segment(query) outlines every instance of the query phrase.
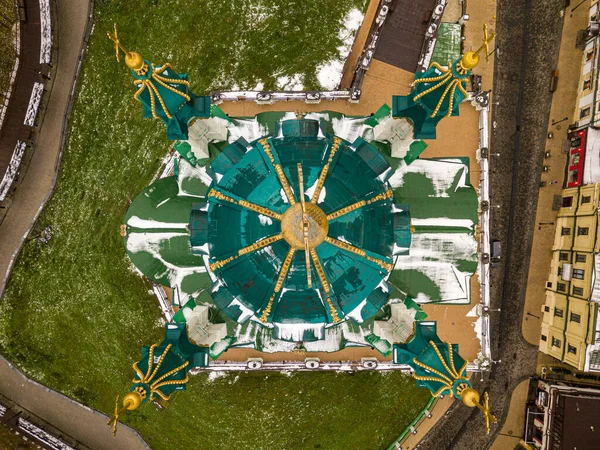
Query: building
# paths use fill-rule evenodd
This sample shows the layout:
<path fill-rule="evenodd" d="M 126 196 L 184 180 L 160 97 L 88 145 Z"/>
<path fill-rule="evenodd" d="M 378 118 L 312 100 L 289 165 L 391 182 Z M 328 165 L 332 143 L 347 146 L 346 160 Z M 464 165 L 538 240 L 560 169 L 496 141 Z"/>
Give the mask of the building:
<path fill-rule="evenodd" d="M 597 0 L 592 0 L 589 12 L 589 24 L 588 28 L 580 39 L 582 45 L 584 50 L 581 67 L 579 87 L 575 113 L 573 121 L 578 129 L 590 126 L 596 126 L 600 121 L 600 99 L 598 96 L 598 90 L 600 55 L 599 56 L 600 42 L 600 37 L 597 32 L 598 22 L 600 18 L 599 4 Z"/>
<path fill-rule="evenodd" d="M 535 403 L 527 406 L 525 440 L 529 447 L 544 450 L 575 449 L 587 450 L 599 448 L 596 428 L 600 428 L 600 390 L 579 387 L 554 384 L 539 380 L 534 388 L 535 396 Z"/>
<path fill-rule="evenodd" d="M 562 206 L 558 213 L 550 272 L 546 287 L 546 300 L 542 310 L 543 318 L 540 342 L 540 351 L 581 370 L 600 371 L 600 345 L 596 344 L 600 339 L 600 325 L 598 321 L 598 302 L 600 302 L 600 284 L 596 279 L 596 273 L 599 260 L 597 256 L 600 246 L 598 239 L 598 215 L 600 184 L 594 184 L 563 190 Z"/>

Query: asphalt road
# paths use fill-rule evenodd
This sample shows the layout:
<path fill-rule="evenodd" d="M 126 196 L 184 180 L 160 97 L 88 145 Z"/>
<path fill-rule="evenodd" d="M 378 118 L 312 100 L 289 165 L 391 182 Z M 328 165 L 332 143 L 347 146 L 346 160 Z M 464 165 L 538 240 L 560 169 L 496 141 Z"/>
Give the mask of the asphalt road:
<path fill-rule="evenodd" d="M 492 127 L 490 151 L 492 220 L 491 236 L 502 241 L 505 256 L 503 266 L 491 271 L 491 292 L 492 308 L 502 308 L 501 313 L 491 313 L 492 355 L 497 362 L 481 383 L 476 375 L 475 387 L 489 392 L 492 409 L 498 419 L 490 434 L 486 436 L 483 415 L 479 411 L 455 403 L 445 418 L 438 422 L 418 448 L 422 450 L 463 449 L 483 450 L 490 447 L 506 418 L 512 392 L 519 382 L 535 373 L 538 348 L 524 341 L 521 329 L 541 172 L 552 96 L 549 89 L 552 72 L 557 65 L 563 21 L 561 10 L 565 0 L 498 0 L 496 45 L 501 49 L 496 54 L 494 81 Z"/>

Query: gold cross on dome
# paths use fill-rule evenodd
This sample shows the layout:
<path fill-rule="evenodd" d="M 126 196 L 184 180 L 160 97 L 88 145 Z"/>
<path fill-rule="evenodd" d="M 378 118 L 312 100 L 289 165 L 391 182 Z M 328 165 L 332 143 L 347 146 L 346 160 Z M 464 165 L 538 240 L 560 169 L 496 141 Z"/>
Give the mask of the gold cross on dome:
<path fill-rule="evenodd" d="M 108 37 L 115 43 L 115 48 L 116 58 L 119 63 L 120 61 L 120 54 L 119 50 L 121 50 L 127 55 L 130 53 L 121 43 L 119 39 L 118 32 L 118 27 L 116 23 L 114 25 L 114 33 L 107 32 Z"/>

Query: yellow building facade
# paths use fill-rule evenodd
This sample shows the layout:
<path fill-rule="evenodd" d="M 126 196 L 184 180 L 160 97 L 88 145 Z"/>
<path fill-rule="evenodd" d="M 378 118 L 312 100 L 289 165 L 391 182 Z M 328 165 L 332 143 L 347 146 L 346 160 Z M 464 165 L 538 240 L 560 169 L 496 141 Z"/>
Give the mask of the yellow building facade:
<path fill-rule="evenodd" d="M 542 312 L 542 326 L 539 350 L 580 370 L 600 371 L 600 325 L 598 325 L 598 302 L 600 302 L 600 280 L 596 281 L 596 265 L 600 266 L 600 244 L 598 236 L 598 208 L 600 204 L 600 183 L 562 190 L 562 206 L 558 213 L 554 243 L 552 249 L 553 255 L 546 287 L 546 297 Z"/>

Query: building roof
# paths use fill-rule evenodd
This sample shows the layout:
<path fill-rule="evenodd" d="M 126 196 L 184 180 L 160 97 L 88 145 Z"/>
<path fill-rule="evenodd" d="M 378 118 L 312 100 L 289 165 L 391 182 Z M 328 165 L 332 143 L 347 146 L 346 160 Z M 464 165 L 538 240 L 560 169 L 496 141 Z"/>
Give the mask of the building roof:
<path fill-rule="evenodd" d="M 600 442 L 598 438 L 598 433 L 600 433 L 600 396 L 570 395 L 566 393 L 561 393 L 558 397 L 553 420 L 550 436 L 556 433 L 556 437 L 560 437 L 561 447 L 562 450 L 587 450 L 600 449 Z M 552 437 L 548 448 L 552 448 L 556 438 Z M 556 411 L 562 409 L 562 413 Z"/>
<path fill-rule="evenodd" d="M 207 207 L 197 210 L 207 216 L 204 239 L 192 233 L 192 240 L 209 245 L 201 250 L 210 256 L 209 268 L 218 279 L 213 288 L 213 299 L 232 319 L 245 322 L 250 312 L 266 324 L 310 324 L 301 340 L 318 340 L 325 324 L 335 324 L 352 315 L 363 321 L 375 314 L 387 301 L 390 289 L 385 279 L 393 267 L 393 256 L 410 246 L 410 217 L 407 205 L 395 205 L 392 192 L 386 181 L 394 172 L 379 151 L 361 138 L 351 143 L 322 132 L 317 120 L 289 120 L 282 122 L 280 134 L 254 142 L 245 154 L 225 150 L 213 163 L 212 170 L 226 170 L 216 174 L 217 182 L 210 186 Z M 283 340 L 288 333 L 279 332 L 285 327 L 276 327 L 276 334 Z M 307 224 L 306 237 L 301 227 L 304 220 Z"/>

